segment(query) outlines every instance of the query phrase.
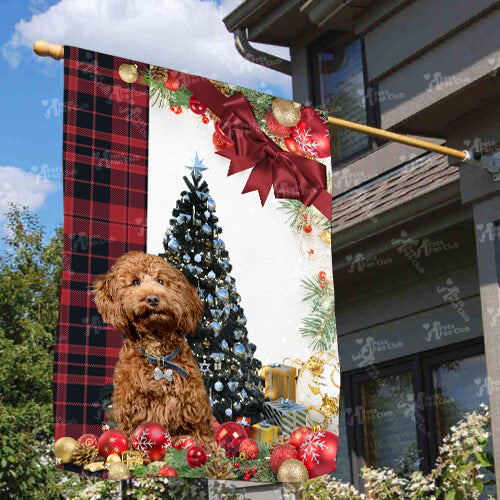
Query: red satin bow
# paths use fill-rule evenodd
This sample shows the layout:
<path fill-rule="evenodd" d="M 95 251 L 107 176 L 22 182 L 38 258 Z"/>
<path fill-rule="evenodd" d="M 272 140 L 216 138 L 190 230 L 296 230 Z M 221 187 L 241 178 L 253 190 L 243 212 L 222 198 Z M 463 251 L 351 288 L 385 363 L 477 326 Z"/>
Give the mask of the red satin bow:
<path fill-rule="evenodd" d="M 217 153 L 231 160 L 228 176 L 253 167 L 252 171 L 242 193 L 258 190 L 263 207 L 272 186 L 276 198 L 298 199 L 307 206 L 314 205 L 331 221 L 332 196 L 328 193 L 325 166 L 317 161 L 283 150 L 260 129 L 250 104 L 242 93 L 238 92 L 227 98 L 222 94 L 207 80 L 191 75 L 175 72 L 175 76 L 220 118 L 219 126 L 222 132 L 234 143 L 234 147 L 228 148 Z"/>

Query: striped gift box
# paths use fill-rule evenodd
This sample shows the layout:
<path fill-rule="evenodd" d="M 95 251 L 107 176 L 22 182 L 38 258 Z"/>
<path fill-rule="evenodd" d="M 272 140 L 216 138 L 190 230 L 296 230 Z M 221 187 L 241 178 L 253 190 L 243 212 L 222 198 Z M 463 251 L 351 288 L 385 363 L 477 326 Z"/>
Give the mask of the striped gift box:
<path fill-rule="evenodd" d="M 286 435 L 290 435 L 295 428 L 306 424 L 306 409 L 297 403 L 289 399 L 281 398 L 278 400 L 264 403 L 264 414 L 268 419 L 279 427 L 280 432 Z"/>

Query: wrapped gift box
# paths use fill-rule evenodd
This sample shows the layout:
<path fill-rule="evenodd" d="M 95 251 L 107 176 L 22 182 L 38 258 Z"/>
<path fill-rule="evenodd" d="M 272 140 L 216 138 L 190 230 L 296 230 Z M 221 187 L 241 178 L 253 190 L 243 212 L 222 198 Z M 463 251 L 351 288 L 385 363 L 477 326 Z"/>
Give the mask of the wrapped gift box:
<path fill-rule="evenodd" d="M 265 396 L 272 400 L 280 399 L 281 397 L 295 400 L 296 392 L 296 370 L 294 367 L 278 364 L 273 364 L 264 367 L 265 387 Z"/>
<path fill-rule="evenodd" d="M 251 419 L 247 417 L 237 417 L 236 422 L 238 423 L 245 428 L 248 437 L 250 437 L 250 431 L 251 423 Z"/>
<path fill-rule="evenodd" d="M 266 442 L 267 443 L 272 443 L 272 441 L 278 437 L 278 428 L 276 425 L 270 424 L 265 420 L 257 424 L 251 425 L 251 438 L 260 443 Z"/>
<path fill-rule="evenodd" d="M 278 400 L 264 403 L 264 413 L 268 420 L 274 424 L 278 425 L 280 432 L 286 435 L 290 435 L 294 429 L 302 425 L 306 425 L 306 409 L 297 403 L 289 399 L 281 398 Z"/>

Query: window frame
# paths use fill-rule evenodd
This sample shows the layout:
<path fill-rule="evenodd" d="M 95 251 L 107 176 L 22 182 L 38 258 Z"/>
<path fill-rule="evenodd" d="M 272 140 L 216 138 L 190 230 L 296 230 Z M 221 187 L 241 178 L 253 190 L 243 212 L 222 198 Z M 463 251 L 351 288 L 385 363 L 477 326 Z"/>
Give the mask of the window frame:
<path fill-rule="evenodd" d="M 365 459 L 363 433 L 363 424 L 360 420 L 361 413 L 356 412 L 356 407 L 361 408 L 360 383 L 373 378 L 369 371 L 376 367 L 378 376 L 384 377 L 410 370 L 412 374 L 412 378 L 415 402 L 421 392 L 425 398 L 433 395 L 432 367 L 449 361 L 458 360 L 485 353 L 483 336 L 462 342 L 422 352 L 363 368 L 342 373 L 341 384 L 344 402 L 345 430 L 347 437 L 349 464 L 352 484 L 360 491 L 364 491 L 364 484 L 360 477 L 360 470 L 366 464 Z M 438 437 L 433 412 L 434 406 L 424 404 L 424 409 L 415 404 L 415 423 L 420 462 L 420 470 L 425 474 L 429 473 L 433 466 L 438 455 Z M 347 417 L 352 414 L 352 418 Z M 418 423 L 423 423 L 423 427 Z"/>
<path fill-rule="evenodd" d="M 309 94 L 314 106 L 321 108 L 321 88 L 319 68 L 319 53 L 326 48 L 340 48 L 345 47 L 359 39 L 361 43 L 361 57 L 363 72 L 363 79 L 365 96 L 372 95 L 377 95 L 378 89 L 377 83 L 369 81 L 364 38 L 355 36 L 351 33 L 331 29 L 313 41 L 307 48 L 308 69 L 311 76 L 309 83 Z M 368 138 L 368 145 L 364 148 L 334 163 L 333 168 L 336 170 L 358 159 L 375 150 L 386 142 L 386 140 L 369 135 Z M 381 120 L 380 115 L 380 104 L 378 99 L 366 99 L 366 111 L 367 125 L 376 127 L 380 127 Z"/>

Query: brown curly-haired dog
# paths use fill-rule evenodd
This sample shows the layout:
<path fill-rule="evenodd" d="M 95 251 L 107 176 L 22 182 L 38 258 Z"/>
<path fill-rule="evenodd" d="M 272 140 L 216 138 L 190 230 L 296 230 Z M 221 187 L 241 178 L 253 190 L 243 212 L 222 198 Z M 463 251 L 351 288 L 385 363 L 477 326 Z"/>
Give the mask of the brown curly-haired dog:
<path fill-rule="evenodd" d="M 158 422 L 168 429 L 172 438 L 189 433 L 196 441 L 208 443 L 213 440 L 212 413 L 211 407 L 198 366 L 184 337 L 188 333 L 193 334 L 204 307 L 194 288 L 180 272 L 172 267 L 162 257 L 138 252 L 130 252 L 119 258 L 108 273 L 98 277 L 93 285 L 96 305 L 104 320 L 126 335 L 114 373 L 113 413 L 119 428 L 130 438 L 140 424 L 150 421 Z M 173 353 L 175 357 L 166 362 L 165 357 Z M 181 351 L 174 354 L 179 346 Z"/>

